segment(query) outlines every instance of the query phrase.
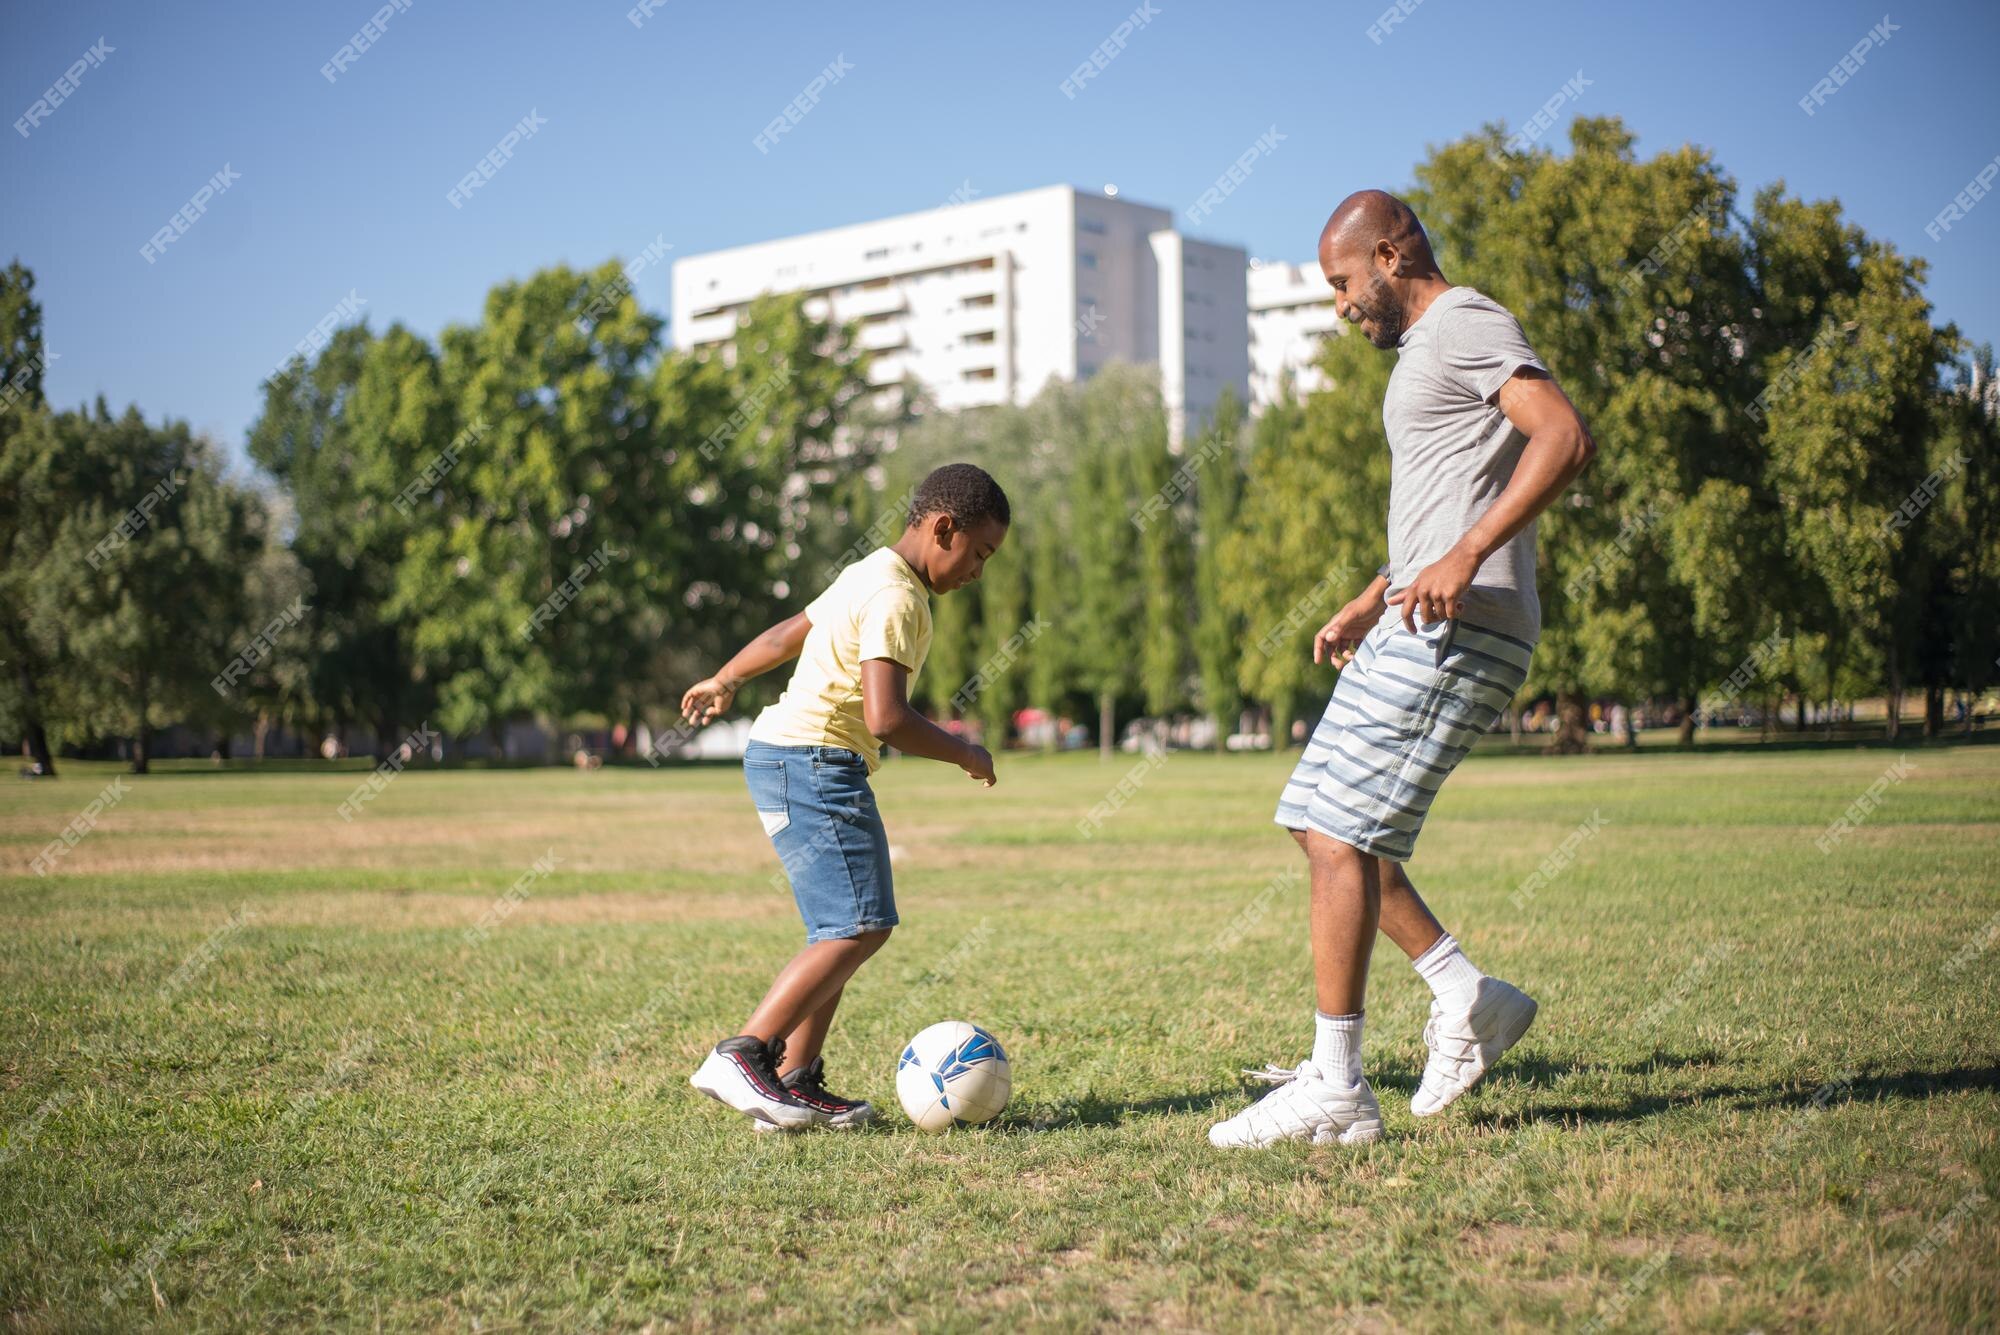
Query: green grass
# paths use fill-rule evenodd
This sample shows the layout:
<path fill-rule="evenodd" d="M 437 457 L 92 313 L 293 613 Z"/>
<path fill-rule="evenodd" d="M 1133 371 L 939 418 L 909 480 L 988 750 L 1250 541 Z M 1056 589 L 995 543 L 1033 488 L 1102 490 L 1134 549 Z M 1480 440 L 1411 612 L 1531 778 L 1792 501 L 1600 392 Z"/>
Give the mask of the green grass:
<path fill-rule="evenodd" d="M 1830 854 L 1813 843 L 1900 753 L 1883 749 L 1471 760 L 1440 796 L 1411 874 L 1478 963 L 1541 999 L 1537 1028 L 1480 1090 L 1434 1121 L 1409 1116 L 1428 994 L 1386 940 L 1378 946 L 1365 1056 L 1390 1132 L 1377 1146 L 1215 1153 L 1203 1130 L 1247 1100 L 1237 1068 L 1305 1055 L 1311 1004 L 1303 901 L 1296 850 L 1268 819 L 1290 756 L 1175 755 L 1088 841 L 1075 824 L 1134 761 L 1008 757 L 990 794 L 927 762 L 899 761 L 879 776 L 906 926 L 856 981 L 828 1052 L 837 1085 L 893 1109 L 893 1056 L 923 1023 L 960 1016 L 994 1029 L 1014 1059 L 1015 1101 L 993 1126 L 931 1139 L 900 1119 L 855 1135 L 755 1136 L 684 1083 L 705 1047 L 735 1027 L 802 934 L 734 769 L 407 773 L 348 826 L 333 816 L 357 774 L 185 772 L 140 779 L 46 879 L 28 862 L 116 771 L 72 763 L 61 782 L 0 788 L 0 1310 L 10 1328 L 595 1328 L 779 1326 L 1321 1328 L 1934 1329 L 1993 1326 L 2000 1283 L 2000 942 L 2000 747 L 1911 749 L 1915 770 Z M 464 932 L 550 849 L 562 861 L 481 944 Z M 1593 812 L 1602 825 L 1529 902 L 1509 897 Z"/>

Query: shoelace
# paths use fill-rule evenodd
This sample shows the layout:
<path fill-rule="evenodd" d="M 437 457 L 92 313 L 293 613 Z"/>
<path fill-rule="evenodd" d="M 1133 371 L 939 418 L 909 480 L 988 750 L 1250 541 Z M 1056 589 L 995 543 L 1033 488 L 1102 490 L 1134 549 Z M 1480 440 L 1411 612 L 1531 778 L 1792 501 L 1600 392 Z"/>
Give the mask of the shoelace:
<path fill-rule="evenodd" d="M 787 1090 L 779 1073 L 786 1043 L 783 1039 L 777 1039 L 768 1044 L 761 1059 L 754 1054 L 749 1058 L 756 1072 L 771 1088 L 782 1094 Z"/>
<path fill-rule="evenodd" d="M 1255 1081 L 1275 1086 L 1286 1084 L 1299 1078 L 1297 1070 L 1280 1067 L 1274 1062 L 1267 1062 L 1263 1069 L 1242 1068 L 1241 1074 Z"/>
<path fill-rule="evenodd" d="M 789 1087 L 793 1094 L 826 1102 L 845 1103 L 849 1101 L 830 1093 L 825 1086 L 818 1071 L 808 1068 L 805 1072 L 795 1075 Z"/>

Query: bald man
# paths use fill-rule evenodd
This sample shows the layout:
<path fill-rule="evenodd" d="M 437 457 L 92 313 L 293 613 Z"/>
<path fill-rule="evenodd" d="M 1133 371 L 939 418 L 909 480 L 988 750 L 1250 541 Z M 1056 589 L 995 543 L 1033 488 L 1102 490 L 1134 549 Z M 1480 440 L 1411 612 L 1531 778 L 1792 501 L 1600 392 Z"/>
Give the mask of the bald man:
<path fill-rule="evenodd" d="M 1260 1147 L 1286 1140 L 1362 1144 L 1381 1137 L 1381 1114 L 1361 1067 L 1363 1011 L 1370 955 L 1378 927 L 1407 954 L 1435 997 L 1424 1033 L 1430 1055 L 1411 1112 L 1434 1116 L 1471 1088 L 1532 1023 L 1537 1004 L 1518 989 L 1477 969 L 1429 910 L 1404 872 L 1437 789 L 1522 686 L 1540 629 L 1533 522 L 1585 467 L 1596 449 L 1585 425 L 1507 310 L 1473 289 L 1446 281 L 1415 212 L 1391 194 L 1364 190 L 1341 201 L 1321 232 L 1318 255 L 1338 312 L 1377 347 L 1399 352 L 1382 408 L 1393 463 L 1386 562 L 1373 582 L 1317 632 L 1313 657 L 1341 667 L 1337 690 L 1278 804 L 1276 819 L 1301 845 L 1309 862 L 1316 1007 L 1313 1055 L 1292 1071 L 1272 1066 L 1260 1074 L 1278 1087 L 1209 1133 L 1219 1147 Z"/>

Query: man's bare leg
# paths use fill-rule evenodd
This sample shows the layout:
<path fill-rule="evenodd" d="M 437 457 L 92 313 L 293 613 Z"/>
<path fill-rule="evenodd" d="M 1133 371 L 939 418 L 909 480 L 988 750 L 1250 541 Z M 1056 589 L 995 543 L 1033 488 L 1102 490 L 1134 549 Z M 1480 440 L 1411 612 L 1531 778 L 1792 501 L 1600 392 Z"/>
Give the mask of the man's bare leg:
<path fill-rule="evenodd" d="M 1359 1145 L 1381 1138 L 1381 1109 L 1362 1074 L 1360 1057 L 1367 974 L 1382 907 L 1378 860 L 1349 844 L 1309 831 L 1299 838 L 1308 859 L 1311 879 L 1310 930 L 1315 976 L 1316 1021 L 1313 1057 L 1294 1072 L 1280 1072 L 1273 1081 L 1278 1087 L 1244 1111 L 1210 1128 L 1209 1143 L 1222 1148 L 1260 1147 L 1286 1140 Z"/>
<path fill-rule="evenodd" d="M 1316 1002 L 1321 1014 L 1332 1017 L 1358 1015 L 1364 1010 L 1368 969 L 1381 911 L 1382 893 L 1377 860 L 1346 843 L 1309 831 L 1304 840 L 1311 876 L 1310 930 L 1315 972 Z"/>
<path fill-rule="evenodd" d="M 1430 949 L 1444 934 L 1444 930 L 1418 893 L 1400 863 L 1380 857 L 1370 859 L 1376 864 L 1380 889 L 1379 928 L 1413 961 Z M 1302 850 L 1307 850 L 1307 831 L 1293 830 L 1291 834 Z"/>

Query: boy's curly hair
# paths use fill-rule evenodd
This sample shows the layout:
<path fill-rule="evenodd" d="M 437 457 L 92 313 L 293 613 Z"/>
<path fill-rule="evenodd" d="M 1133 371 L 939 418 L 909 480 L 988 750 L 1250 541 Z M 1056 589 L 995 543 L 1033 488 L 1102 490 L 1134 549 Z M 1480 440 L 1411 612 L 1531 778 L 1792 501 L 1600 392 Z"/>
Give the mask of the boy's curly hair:
<path fill-rule="evenodd" d="M 935 469 L 922 480 L 913 493 L 907 522 L 913 526 L 930 515 L 942 512 L 950 516 L 957 527 L 963 529 L 989 518 L 996 519 L 1003 525 L 1011 526 L 1011 510 L 1008 498 L 997 482 L 983 469 L 968 463 L 953 463 Z"/>

